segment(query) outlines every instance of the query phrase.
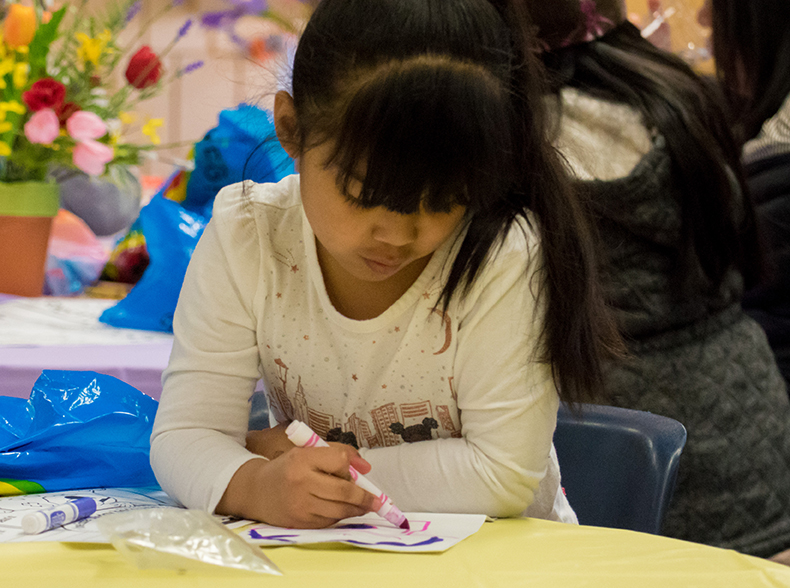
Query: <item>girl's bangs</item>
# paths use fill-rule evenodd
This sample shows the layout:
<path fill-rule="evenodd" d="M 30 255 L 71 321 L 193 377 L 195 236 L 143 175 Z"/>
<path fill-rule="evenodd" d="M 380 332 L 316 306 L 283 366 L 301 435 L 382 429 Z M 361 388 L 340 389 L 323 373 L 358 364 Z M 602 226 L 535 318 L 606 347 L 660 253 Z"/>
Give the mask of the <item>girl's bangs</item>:
<path fill-rule="evenodd" d="M 333 133 L 335 148 L 326 165 L 337 169 L 339 186 L 362 207 L 383 207 L 402 214 L 416 213 L 422 209 L 431 212 L 448 212 L 456 205 L 466 206 L 471 212 L 492 207 L 513 183 L 512 124 L 510 101 L 498 82 L 479 67 L 450 64 L 439 57 L 431 60 L 419 59 L 389 67 L 366 78 L 350 93 L 338 125 Z M 353 186 L 361 185 L 357 192 L 349 189 Z"/>

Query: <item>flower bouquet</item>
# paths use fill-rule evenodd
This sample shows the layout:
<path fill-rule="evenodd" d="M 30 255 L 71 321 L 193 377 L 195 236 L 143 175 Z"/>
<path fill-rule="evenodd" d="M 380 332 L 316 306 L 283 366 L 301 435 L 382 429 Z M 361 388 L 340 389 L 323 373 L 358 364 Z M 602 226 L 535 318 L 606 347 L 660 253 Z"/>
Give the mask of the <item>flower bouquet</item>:
<path fill-rule="evenodd" d="M 141 0 L 121 0 L 110 7 L 102 20 L 84 15 L 87 0 L 81 0 L 76 7 L 66 5 L 52 13 L 19 4 L 7 5 L 0 45 L 0 181 L 45 180 L 53 165 L 77 168 L 91 176 L 102 175 L 107 164 L 137 164 L 142 153 L 159 145 L 157 128 L 162 125 L 162 119 L 149 119 L 142 124 L 142 131 L 151 141 L 147 146 L 124 142 L 125 133 L 137 122 L 134 112 L 135 104 L 158 93 L 167 82 L 201 66 L 202 62 L 193 63 L 165 78 L 161 59 L 191 27 L 192 21 L 188 19 L 170 43 L 157 53 L 145 45 L 137 47 L 135 42 L 154 19 L 181 3 L 176 0 L 164 4 L 157 16 L 142 25 L 129 46 L 120 46 L 119 35 L 140 12 Z"/>
<path fill-rule="evenodd" d="M 108 165 L 127 166 L 137 164 L 144 153 L 162 146 L 157 130 L 164 122 L 156 118 L 141 119 L 135 112 L 136 105 L 160 92 L 167 83 L 201 66 L 202 62 L 193 63 L 175 72 L 165 72 L 162 59 L 190 29 L 193 21 L 187 20 L 173 38 L 158 51 L 140 43 L 143 34 L 152 23 L 184 0 L 159 3 L 156 14 L 141 23 L 141 0 L 116 0 L 101 17 L 87 15 L 88 0 L 65 2 L 61 8 L 49 12 L 39 5 L 8 4 L 0 0 L 2 27 L 0 31 L 0 279 L 10 279 L 29 265 L 42 266 L 46 255 L 46 236 L 59 203 L 58 183 L 68 171 L 93 177 L 103 176 Z M 21 243 L 30 240 L 33 229 L 28 219 L 45 228 L 45 237 L 36 237 L 27 249 L 43 247 L 43 260 L 18 262 L 19 268 L 6 267 L 7 261 L 20 259 Z M 126 140 L 129 134 L 141 132 L 147 139 L 145 145 Z M 32 285 L 21 288 L 27 295 L 38 295 L 40 288 L 36 278 Z M 20 288 L 0 282 L 0 292 L 19 293 Z M 11 221 L 24 223 L 21 228 L 11 228 Z M 131 35 L 122 35 L 129 26 Z M 3 238 L 12 240 L 3 245 Z M 131 37 L 122 43 L 121 37 Z"/>

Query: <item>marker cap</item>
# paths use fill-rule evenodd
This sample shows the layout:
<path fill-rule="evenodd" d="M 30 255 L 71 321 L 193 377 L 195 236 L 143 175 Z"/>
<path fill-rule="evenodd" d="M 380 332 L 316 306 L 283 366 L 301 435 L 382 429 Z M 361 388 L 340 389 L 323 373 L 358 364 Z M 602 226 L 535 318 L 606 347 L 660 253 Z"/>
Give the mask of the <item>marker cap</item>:
<path fill-rule="evenodd" d="M 49 521 L 47 516 L 41 512 L 36 512 L 25 515 L 22 519 L 21 524 L 23 532 L 27 534 L 36 534 L 44 532 L 49 526 Z"/>

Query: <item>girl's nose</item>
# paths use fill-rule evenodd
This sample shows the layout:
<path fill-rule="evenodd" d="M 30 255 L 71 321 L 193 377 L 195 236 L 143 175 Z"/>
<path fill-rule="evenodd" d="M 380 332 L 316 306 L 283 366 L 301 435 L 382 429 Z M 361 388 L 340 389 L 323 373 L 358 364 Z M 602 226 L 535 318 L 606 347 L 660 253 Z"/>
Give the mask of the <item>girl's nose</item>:
<path fill-rule="evenodd" d="M 373 238 L 377 241 L 397 247 L 407 245 L 413 242 L 417 239 L 418 231 L 418 222 L 417 215 L 406 215 L 384 210 L 373 226 Z"/>

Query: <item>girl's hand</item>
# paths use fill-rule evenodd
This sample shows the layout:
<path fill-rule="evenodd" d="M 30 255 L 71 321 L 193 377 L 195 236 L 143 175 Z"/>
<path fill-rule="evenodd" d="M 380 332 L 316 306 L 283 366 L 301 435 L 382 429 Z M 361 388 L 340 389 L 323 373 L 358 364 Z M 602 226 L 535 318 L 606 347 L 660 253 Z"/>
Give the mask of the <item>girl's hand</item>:
<path fill-rule="evenodd" d="M 297 448 L 293 445 L 271 461 L 254 459 L 244 464 L 234 475 L 217 507 L 215 512 L 258 520 L 272 525 L 295 528 L 319 528 L 328 526 L 344 518 L 361 515 L 381 508 L 378 498 L 357 486 L 351 479 L 349 468 L 352 464 L 361 474 L 370 471 L 370 465 L 350 446 L 334 443 L 329 448 Z M 275 445 L 267 442 L 265 452 Z M 277 431 L 272 434 L 276 439 Z"/>
<path fill-rule="evenodd" d="M 246 439 L 246 448 L 251 452 L 265 457 L 271 460 L 296 447 L 288 438 L 285 432 L 289 423 L 283 423 L 271 428 L 248 432 Z M 352 451 L 351 464 L 357 471 L 363 474 L 367 474 L 371 468 L 370 464 L 360 456 L 352 447 Z M 347 447 L 346 445 L 332 442 L 330 446 Z"/>

